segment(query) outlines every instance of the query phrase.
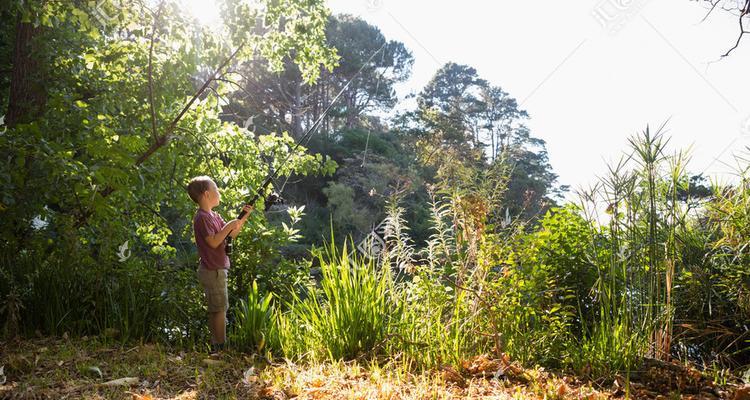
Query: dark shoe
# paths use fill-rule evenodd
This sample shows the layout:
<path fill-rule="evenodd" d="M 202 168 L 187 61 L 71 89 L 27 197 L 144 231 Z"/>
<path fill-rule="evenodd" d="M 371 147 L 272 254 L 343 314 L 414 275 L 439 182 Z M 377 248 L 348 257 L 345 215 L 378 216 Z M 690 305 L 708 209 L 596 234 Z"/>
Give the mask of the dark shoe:
<path fill-rule="evenodd" d="M 221 358 L 221 354 L 224 350 L 224 343 L 219 343 L 221 344 L 212 344 L 211 346 L 211 350 L 209 354 L 209 357 L 213 359 L 219 359 Z"/>

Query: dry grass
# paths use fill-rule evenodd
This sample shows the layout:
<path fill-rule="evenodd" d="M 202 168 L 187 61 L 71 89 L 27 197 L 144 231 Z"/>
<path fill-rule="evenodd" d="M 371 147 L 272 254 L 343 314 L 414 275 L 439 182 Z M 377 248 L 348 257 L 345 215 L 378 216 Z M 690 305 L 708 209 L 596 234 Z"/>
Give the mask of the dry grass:
<path fill-rule="evenodd" d="M 232 352 L 224 353 L 219 361 L 206 362 L 207 354 L 196 351 L 172 351 L 158 345 L 146 344 L 121 347 L 103 342 L 98 339 L 67 339 L 47 338 L 0 343 L 0 365 L 4 366 L 7 383 L 0 387 L 0 398 L 37 399 L 158 399 L 253 399 L 258 398 L 281 399 L 537 399 L 604 399 L 624 397 L 624 392 L 610 385 L 604 390 L 570 376 L 557 376 L 539 369 L 524 369 L 508 360 L 494 360 L 481 356 L 466 361 L 459 368 L 447 367 L 421 373 L 412 373 L 407 366 L 397 362 L 363 364 L 355 362 L 345 362 L 305 365 L 288 362 L 268 364 L 250 355 Z M 137 383 L 124 386 L 107 386 L 106 382 L 126 377 L 137 378 Z"/>

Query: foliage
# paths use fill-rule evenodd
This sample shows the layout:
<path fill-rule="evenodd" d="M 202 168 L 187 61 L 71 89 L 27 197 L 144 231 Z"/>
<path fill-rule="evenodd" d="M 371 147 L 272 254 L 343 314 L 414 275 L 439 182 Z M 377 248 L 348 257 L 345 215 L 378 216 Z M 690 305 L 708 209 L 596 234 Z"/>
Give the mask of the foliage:
<path fill-rule="evenodd" d="M 304 286 L 309 282 L 311 261 L 306 258 L 307 254 L 290 254 L 301 237 L 298 227 L 304 215 L 305 206 L 289 207 L 284 210 L 271 210 L 264 216 L 255 213 L 252 218 L 253 222 L 246 234 L 238 236 L 234 246 L 238 249 L 232 258 L 230 298 L 243 298 L 249 289 L 248 283 L 256 281 L 261 291 L 265 293 L 272 292 L 282 300 L 290 300 L 297 287 Z"/>
<path fill-rule="evenodd" d="M 585 260 L 586 222 L 578 216 L 574 208 L 552 209 L 540 222 L 539 230 L 525 234 L 522 226 L 516 226 L 503 236 L 493 235 L 486 237 L 483 261 L 492 265 L 486 277 L 486 303 L 491 306 L 483 308 L 483 317 L 500 337 L 503 351 L 522 361 L 560 367 L 568 365 L 575 340 L 575 332 L 579 332 L 585 319 L 579 312 L 581 303 L 585 303 L 594 272 Z"/>
<path fill-rule="evenodd" d="M 738 184 L 733 186 L 713 184 L 713 197 L 704 203 L 705 211 L 703 217 L 694 222 L 682 240 L 685 244 L 684 259 L 685 269 L 678 272 L 675 287 L 675 325 L 683 340 L 679 353 L 687 358 L 707 364 L 716 363 L 727 367 L 748 364 L 750 360 L 745 322 L 750 314 L 750 278 L 748 245 L 750 198 L 746 160 L 739 156 Z"/>
<path fill-rule="evenodd" d="M 41 80 L 47 82 L 36 104 L 28 104 L 14 92 L 8 97 L 9 118 L 0 138 L 0 149 L 9 157 L 3 158 L 0 176 L 4 189 L 0 203 L 0 226 L 4 256 L 2 273 L 13 286 L 4 284 L 0 296 L 18 293 L 25 311 L 20 324 L 29 331 L 92 333 L 109 327 L 118 329 L 123 337 L 189 339 L 202 332 L 199 291 L 195 288 L 194 270 L 195 254 L 190 217 L 196 208 L 183 189 L 189 177 L 210 174 L 223 190 L 223 211 L 230 212 L 273 170 L 281 174 L 332 174 L 336 163 L 319 155 L 309 155 L 303 146 L 291 152 L 293 139 L 285 134 L 258 135 L 220 118 L 222 99 L 232 87 L 212 73 L 225 61 L 235 65 L 261 55 L 273 66 L 290 52 L 309 81 L 319 73 L 321 63 L 332 68 L 335 55 L 326 46 L 322 29 L 328 14 L 322 2 L 266 2 L 266 32 L 244 31 L 238 25 L 227 23 L 227 36 L 198 27 L 174 1 L 159 2 L 151 8 L 140 2 L 23 2 L 2 9 L 7 21 L 18 21 L 17 32 L 35 25 L 28 42 L 17 44 L 35 49 L 32 53 L 2 52 L 2 64 L 29 65 L 28 75 L 16 80 L 18 86 Z M 235 1 L 226 1 L 227 18 L 248 21 L 253 11 Z M 279 247 L 296 235 L 291 230 L 271 227 L 275 239 L 264 242 L 268 248 Z M 265 229 L 266 219 L 259 215 L 250 224 L 256 231 Z M 285 30 L 278 22 L 305 14 Z M 16 36 L 3 35 L 4 47 Z M 10 118 L 17 109 L 25 110 L 21 117 Z M 254 46 L 259 54 L 242 51 Z M 181 283 L 180 294 L 172 284 Z M 191 310 L 174 316 L 186 307 Z"/>
<path fill-rule="evenodd" d="M 248 291 L 246 299 L 242 299 L 235 310 L 235 325 L 231 337 L 232 344 L 241 350 L 261 352 L 265 349 L 268 333 L 273 322 L 272 317 L 275 309 L 272 305 L 273 293 L 267 293 L 264 297 L 260 295 L 256 281 L 253 281 L 252 287 Z"/>
<path fill-rule="evenodd" d="M 290 318 L 300 324 L 300 332 L 284 332 L 280 330 L 281 335 L 291 334 L 304 341 L 303 353 L 309 354 L 316 359 L 351 359 L 377 351 L 386 334 L 391 306 L 388 293 L 391 285 L 390 271 L 386 268 L 378 271 L 374 263 L 361 258 L 354 253 L 349 254 L 346 242 L 340 251 L 332 243 L 317 254 L 322 274 L 321 293 L 314 291 L 305 299 L 297 297 L 290 306 Z M 280 323 L 290 326 L 286 321 Z"/>

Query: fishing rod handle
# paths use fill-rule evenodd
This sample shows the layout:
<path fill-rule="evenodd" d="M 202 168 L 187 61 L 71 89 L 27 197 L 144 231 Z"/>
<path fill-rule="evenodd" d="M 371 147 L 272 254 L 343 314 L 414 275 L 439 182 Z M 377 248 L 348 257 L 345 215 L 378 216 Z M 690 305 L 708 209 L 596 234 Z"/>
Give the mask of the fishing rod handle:
<path fill-rule="evenodd" d="M 227 256 L 231 256 L 233 249 L 233 239 L 230 235 L 232 231 L 230 231 L 227 235 L 225 239 L 225 252 Z M 243 209 L 238 215 L 237 219 L 241 219 L 248 213 L 244 209 L 244 204 Z M 246 205 L 253 205 L 259 196 L 255 195 Z"/>

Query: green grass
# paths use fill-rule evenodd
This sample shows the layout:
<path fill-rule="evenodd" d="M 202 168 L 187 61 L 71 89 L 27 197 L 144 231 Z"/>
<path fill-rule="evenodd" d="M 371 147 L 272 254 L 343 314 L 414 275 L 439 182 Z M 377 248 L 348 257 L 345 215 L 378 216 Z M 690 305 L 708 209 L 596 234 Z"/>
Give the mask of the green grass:
<path fill-rule="evenodd" d="M 272 305 L 273 294 L 268 292 L 265 296 L 261 296 L 258 290 L 257 282 L 254 280 L 246 299 L 242 299 L 234 312 L 235 318 L 235 324 L 230 339 L 232 346 L 242 351 L 257 352 L 265 351 L 267 338 L 273 324 L 274 308 Z"/>
<path fill-rule="evenodd" d="M 373 260 L 366 260 L 354 253 L 349 254 L 349 246 L 345 243 L 340 250 L 333 245 L 328 246 L 317 254 L 321 269 L 322 277 L 319 290 L 311 290 L 310 295 L 304 299 L 298 296 L 288 306 L 289 310 L 276 318 L 279 328 L 276 332 L 280 336 L 277 342 L 288 350 L 293 349 L 316 359 L 350 359 L 374 353 L 383 345 L 392 311 L 389 295 L 391 284 L 391 274 L 388 268 L 378 269 Z M 298 329 L 284 330 L 292 325 L 297 325 Z"/>

